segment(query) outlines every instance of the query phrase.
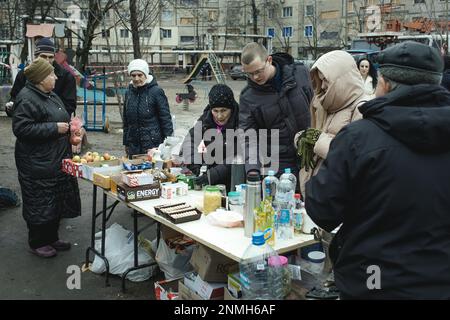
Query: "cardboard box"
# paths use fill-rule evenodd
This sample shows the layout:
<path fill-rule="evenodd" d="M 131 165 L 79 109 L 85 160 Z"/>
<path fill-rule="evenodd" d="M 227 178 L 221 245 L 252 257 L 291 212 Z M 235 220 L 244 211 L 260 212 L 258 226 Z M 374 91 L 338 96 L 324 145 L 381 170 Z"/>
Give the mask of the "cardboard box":
<path fill-rule="evenodd" d="M 76 177 L 83 178 L 83 165 L 80 163 L 75 163 L 70 159 L 63 159 L 62 162 L 62 171 L 68 174 Z"/>
<path fill-rule="evenodd" d="M 123 165 L 124 169 L 129 171 L 134 170 L 143 170 L 152 169 L 153 167 L 152 163 L 149 161 L 142 159 L 138 158 L 140 159 L 131 159 L 133 160 L 128 159 L 124 159 L 123 161 Z"/>
<path fill-rule="evenodd" d="M 122 200 L 129 202 L 136 201 L 152 199 L 159 198 L 160 196 L 160 186 L 159 182 L 153 184 L 136 187 L 130 187 L 122 183 L 118 183 L 117 186 L 118 197 Z"/>
<path fill-rule="evenodd" d="M 234 297 L 227 288 L 225 288 L 224 293 L 224 300 L 241 300 L 239 299 Z"/>
<path fill-rule="evenodd" d="M 224 290 L 228 284 L 224 283 L 216 282 L 212 282 L 204 281 L 197 273 L 197 276 L 194 283 L 194 291 L 199 295 L 206 300 L 215 299 L 219 299 L 223 300 L 224 294 Z"/>
<path fill-rule="evenodd" d="M 146 161 L 150 161 L 150 158 L 148 154 L 134 154 L 136 155 L 132 155 L 132 160 L 138 159 L 141 160 Z"/>
<path fill-rule="evenodd" d="M 229 291 L 232 296 L 236 299 L 238 299 L 242 297 L 242 289 L 240 279 L 240 275 L 238 272 L 233 274 L 228 274 L 227 291 Z"/>
<path fill-rule="evenodd" d="M 122 178 L 121 175 L 112 175 L 110 179 L 110 186 L 111 192 L 117 195 L 118 193 L 117 188 L 117 184 L 120 183 Z"/>
<path fill-rule="evenodd" d="M 178 291 L 179 291 L 178 287 L 179 279 L 175 279 L 171 280 L 166 280 L 154 282 L 156 300 L 178 300 L 179 296 Z"/>
<path fill-rule="evenodd" d="M 104 175 L 100 173 L 95 172 L 93 175 L 93 183 L 98 186 L 106 190 L 109 190 L 111 187 L 111 176 L 107 175 Z"/>
<path fill-rule="evenodd" d="M 142 170 L 135 170 L 133 171 L 125 171 L 121 173 L 122 175 L 122 182 L 126 184 L 131 187 L 135 187 L 144 185 L 153 184 L 154 180 L 152 175 L 148 173 L 146 173 Z"/>
<path fill-rule="evenodd" d="M 188 186 L 186 183 L 182 182 L 172 183 L 169 182 L 161 184 L 161 197 L 167 199 L 172 199 L 178 196 L 183 196 L 187 195 L 188 191 Z"/>
<path fill-rule="evenodd" d="M 93 174 L 95 173 L 99 173 L 105 175 L 112 175 L 120 172 L 123 170 L 122 167 L 121 161 L 117 159 L 113 160 L 95 162 L 91 162 L 86 164 L 83 164 L 83 176 L 87 179 L 93 181 Z"/>
<path fill-rule="evenodd" d="M 203 280 L 213 282 L 222 282 L 226 283 L 228 279 L 227 275 L 234 272 L 238 270 L 238 263 L 231 259 L 217 252 L 202 245 L 199 245 L 194 251 L 191 258 L 190 262 L 194 269 L 200 276 Z"/>
<path fill-rule="evenodd" d="M 207 300 L 201 296 L 193 290 L 189 288 L 184 284 L 184 280 L 179 280 L 178 287 L 179 300 Z M 222 296 L 216 297 L 214 297 L 208 300 L 223 300 L 223 293 Z"/>

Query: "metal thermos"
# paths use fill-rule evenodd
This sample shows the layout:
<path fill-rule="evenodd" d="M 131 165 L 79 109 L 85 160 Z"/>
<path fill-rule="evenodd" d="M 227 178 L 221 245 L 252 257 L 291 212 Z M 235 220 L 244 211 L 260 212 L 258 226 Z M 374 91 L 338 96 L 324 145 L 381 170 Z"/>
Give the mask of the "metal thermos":
<path fill-rule="evenodd" d="M 245 236 L 251 238 L 253 233 L 254 233 L 255 219 L 254 209 L 260 205 L 261 199 L 261 182 L 259 172 L 249 172 L 247 176 L 247 183 L 246 198 L 244 214 L 244 232 Z"/>

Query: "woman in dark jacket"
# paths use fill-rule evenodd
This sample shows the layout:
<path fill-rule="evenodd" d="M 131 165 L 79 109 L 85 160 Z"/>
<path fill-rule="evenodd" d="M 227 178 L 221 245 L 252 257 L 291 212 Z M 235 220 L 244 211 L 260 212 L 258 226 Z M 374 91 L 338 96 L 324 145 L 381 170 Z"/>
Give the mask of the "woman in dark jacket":
<path fill-rule="evenodd" d="M 13 118 L 13 131 L 16 137 L 15 157 L 19 182 L 21 186 L 23 202 L 23 216 L 27 224 L 29 232 L 29 246 L 34 254 L 46 258 L 55 256 L 57 250 L 70 250 L 70 243 L 59 239 L 58 230 L 61 217 L 72 217 L 79 216 L 81 212 L 81 206 L 78 185 L 75 177 L 67 175 L 61 171 L 62 159 L 71 157 L 71 146 L 69 142 L 69 125 L 70 117 L 61 100 L 56 94 L 52 92 L 57 78 L 53 68 L 45 59 L 39 58 L 26 68 L 24 74 L 29 81 L 17 96 L 15 112 Z"/>
<path fill-rule="evenodd" d="M 202 115 L 197 121 L 195 126 L 191 128 L 183 143 L 182 150 L 183 158 L 188 167 L 194 174 L 199 175 L 201 166 L 206 164 L 207 168 L 206 173 L 199 176 L 194 182 L 199 185 L 214 184 L 222 184 L 226 185 L 228 191 L 230 190 L 231 168 L 231 164 L 236 153 L 236 139 L 233 140 L 234 145 L 227 149 L 227 129 L 237 130 L 238 124 L 238 116 L 239 112 L 238 105 L 234 98 L 233 91 L 227 86 L 223 84 L 217 84 L 211 88 L 209 95 L 209 103 Z M 216 160 L 217 148 L 223 146 L 221 158 Z M 221 143 L 214 144 L 214 148 L 211 144 L 215 139 L 219 134 L 222 139 Z"/>
<path fill-rule="evenodd" d="M 159 87 L 153 76 L 149 74 L 149 68 L 146 61 L 139 59 L 132 60 L 128 67 L 128 72 L 132 79 L 125 97 L 123 117 L 123 143 L 128 157 L 137 154 L 144 154 L 150 149 L 157 147 L 169 136 L 173 135 L 173 126 L 167 98 L 162 88 Z"/>

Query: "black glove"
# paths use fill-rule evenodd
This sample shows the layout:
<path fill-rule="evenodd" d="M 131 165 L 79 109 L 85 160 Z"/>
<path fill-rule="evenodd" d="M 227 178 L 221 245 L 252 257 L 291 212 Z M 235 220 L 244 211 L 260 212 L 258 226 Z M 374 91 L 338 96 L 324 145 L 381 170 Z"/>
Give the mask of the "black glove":
<path fill-rule="evenodd" d="M 308 128 L 310 129 L 305 130 L 301 133 L 299 138 L 297 142 L 297 152 L 301 159 L 301 168 L 305 168 L 306 172 L 310 168 L 314 169 L 316 165 L 316 161 L 314 159 L 314 147 L 322 131 L 312 128 Z"/>
<path fill-rule="evenodd" d="M 197 185 L 201 186 L 209 184 L 208 183 L 208 179 L 207 174 L 202 174 L 202 175 L 195 178 L 194 179 L 194 184 Z"/>

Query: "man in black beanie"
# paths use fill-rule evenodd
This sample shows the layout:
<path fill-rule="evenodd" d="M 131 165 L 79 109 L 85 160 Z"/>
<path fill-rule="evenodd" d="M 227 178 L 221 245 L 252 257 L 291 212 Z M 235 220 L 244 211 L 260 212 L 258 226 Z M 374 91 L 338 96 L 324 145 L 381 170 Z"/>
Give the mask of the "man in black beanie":
<path fill-rule="evenodd" d="M 76 111 L 76 82 L 73 75 L 62 67 L 54 60 L 55 54 L 55 46 L 50 38 L 41 38 L 35 42 L 35 58 L 39 57 L 45 59 L 53 65 L 55 74 L 58 78 L 53 91 L 58 95 L 63 102 L 67 112 L 71 115 Z M 18 94 L 25 86 L 26 80 L 27 80 L 22 69 L 17 75 L 10 93 L 11 101 L 8 105 L 7 114 L 12 117 L 13 108 L 14 108 L 13 104 Z"/>
<path fill-rule="evenodd" d="M 322 228 L 329 232 L 340 226 L 339 230 L 330 245 L 330 256 L 334 266 L 335 281 L 343 299 L 450 299 L 450 212 L 450 93 L 440 86 L 443 68 L 442 58 L 436 49 L 416 42 L 405 42 L 382 51 L 378 56 L 379 72 L 376 98 L 359 107 L 364 119 L 352 123 L 342 129 L 332 142 L 327 158 L 317 175 L 306 184 L 306 210 L 313 221 Z"/>

